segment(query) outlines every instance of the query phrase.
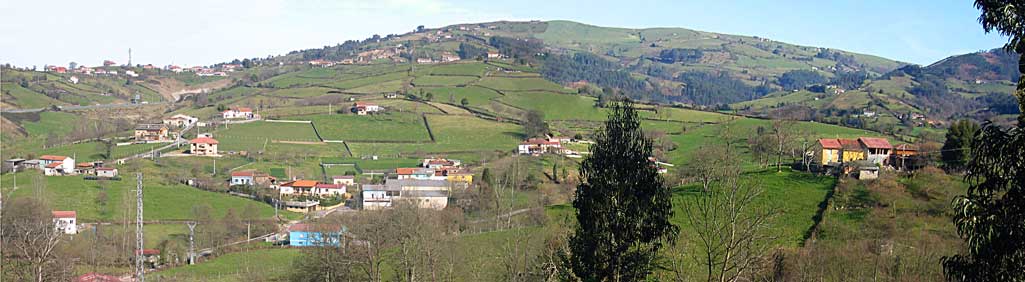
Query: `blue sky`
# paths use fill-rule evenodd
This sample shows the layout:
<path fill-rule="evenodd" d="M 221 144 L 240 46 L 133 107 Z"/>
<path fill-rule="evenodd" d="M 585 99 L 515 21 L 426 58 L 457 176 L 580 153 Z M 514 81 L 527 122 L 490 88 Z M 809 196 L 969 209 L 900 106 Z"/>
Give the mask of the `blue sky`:
<path fill-rule="evenodd" d="M 404 33 L 421 24 L 431 27 L 460 23 L 502 20 L 571 20 L 595 25 L 638 28 L 649 27 L 680 27 L 731 34 L 754 35 L 795 44 L 835 48 L 921 64 L 928 64 L 948 56 L 999 47 L 1007 40 L 993 34 L 986 35 L 976 21 L 978 14 L 971 1 L 885 1 L 873 0 L 851 1 L 710 1 L 588 1 L 532 0 L 503 1 L 415 0 L 313 0 L 295 1 L 273 0 L 191 0 L 157 1 L 120 0 L 104 1 L 44 1 L 0 0 L 0 11 L 4 11 L 4 19 L 0 21 L 0 62 L 24 66 L 51 64 L 64 65 L 71 61 L 94 66 L 106 59 L 126 62 L 128 47 L 133 49 L 133 63 L 205 65 L 241 58 L 283 54 L 289 51 L 333 45 L 349 39 L 362 39 L 374 34 Z"/>

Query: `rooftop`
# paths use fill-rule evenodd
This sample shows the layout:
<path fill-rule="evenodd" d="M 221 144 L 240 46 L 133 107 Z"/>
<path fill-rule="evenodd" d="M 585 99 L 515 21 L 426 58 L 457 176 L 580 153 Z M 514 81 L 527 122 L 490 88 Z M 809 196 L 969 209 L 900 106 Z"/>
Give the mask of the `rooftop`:
<path fill-rule="evenodd" d="M 52 211 L 52 217 L 55 218 L 76 218 L 77 216 L 77 212 L 75 211 Z"/>
<path fill-rule="evenodd" d="M 135 129 L 138 130 L 159 130 L 166 129 L 166 126 L 162 124 L 138 124 Z"/>
<path fill-rule="evenodd" d="M 58 161 L 62 161 L 68 158 L 69 157 L 64 156 L 54 155 L 44 155 L 40 157 L 41 160 Z"/>
<path fill-rule="evenodd" d="M 197 138 L 190 140 L 190 143 L 195 144 L 216 144 L 220 143 L 216 140 L 212 138 L 206 137 L 199 137 L 201 138 Z"/>
<path fill-rule="evenodd" d="M 294 180 L 296 181 L 287 182 L 280 185 L 280 186 L 293 187 L 306 187 L 310 188 L 315 187 L 318 183 L 318 181 L 312 180 Z"/>
<path fill-rule="evenodd" d="M 840 149 L 842 148 L 840 143 L 838 139 L 819 139 L 818 141 L 822 148 L 829 149 Z"/>
<path fill-rule="evenodd" d="M 891 149 L 893 148 L 887 139 L 883 138 L 865 137 L 860 137 L 858 140 L 864 144 L 867 148 L 874 149 Z"/>

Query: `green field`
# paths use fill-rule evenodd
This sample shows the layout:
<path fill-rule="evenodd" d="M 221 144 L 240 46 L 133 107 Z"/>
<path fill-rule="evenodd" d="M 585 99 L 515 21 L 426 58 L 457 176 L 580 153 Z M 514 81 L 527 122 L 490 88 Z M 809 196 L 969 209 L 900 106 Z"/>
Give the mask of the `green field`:
<path fill-rule="evenodd" d="M 288 118 L 295 120 L 312 120 L 325 140 L 343 140 L 349 142 L 359 142 L 375 140 L 382 141 L 420 141 L 424 142 L 431 141 L 421 118 L 415 114 L 390 112 L 378 115 L 360 116 L 349 114 L 298 116 Z"/>
<path fill-rule="evenodd" d="M 354 155 L 359 156 L 379 155 L 392 156 L 399 154 L 434 153 L 476 152 L 489 151 L 511 151 L 523 138 L 521 127 L 515 124 L 503 123 L 462 116 L 429 115 L 428 120 L 438 142 L 431 144 L 401 144 L 371 143 L 349 143 Z"/>
<path fill-rule="evenodd" d="M 563 94 L 557 94 L 549 92 L 531 92 L 520 92 L 510 93 L 498 99 L 498 100 L 521 109 L 530 110 L 536 110 L 544 113 L 545 120 L 603 120 L 608 116 L 604 109 L 595 108 L 595 99 L 590 97 L 577 95 Z"/>
<path fill-rule="evenodd" d="M 196 281 L 229 282 L 268 281 L 284 281 L 292 269 L 293 261 L 300 257 L 301 252 L 297 249 L 289 249 L 279 248 L 277 249 L 261 249 L 225 254 L 204 262 L 194 265 L 173 268 L 148 274 L 146 279 L 154 281 Z"/>
<path fill-rule="evenodd" d="M 482 86 L 503 91 L 547 91 L 564 93 L 568 91 L 567 89 L 557 84 L 542 78 L 535 78 L 531 77 L 525 78 L 484 77 L 480 82 L 476 84 Z"/>
<path fill-rule="evenodd" d="M 293 123 L 275 122 L 257 121 L 248 123 L 227 125 L 227 130 L 222 126 L 219 130 L 214 133 L 214 138 L 220 142 L 219 148 L 228 150 L 235 148 L 235 144 L 254 140 L 260 142 L 265 140 L 280 141 L 319 142 L 311 124 L 303 123 Z"/>
<path fill-rule="evenodd" d="M 483 76 L 488 69 L 487 65 L 480 63 L 457 63 L 455 64 L 442 64 L 431 67 L 429 73 L 433 75 L 454 75 L 477 76 Z"/>
<path fill-rule="evenodd" d="M 453 86 L 466 85 L 478 79 L 476 77 L 468 76 L 421 76 L 414 79 L 411 83 L 419 87 L 434 86 Z"/>
<path fill-rule="evenodd" d="M 121 173 L 126 179 L 118 181 L 91 181 L 75 176 L 38 176 L 38 171 L 18 172 L 18 189 L 13 191 L 13 177 L 4 177 L 2 184 L 5 194 L 14 197 L 40 196 L 47 200 L 55 210 L 77 210 L 79 219 L 84 222 L 107 222 L 116 220 L 129 213 L 125 207 L 134 207 L 134 193 L 135 183 L 131 178 L 131 174 Z M 228 209 L 242 210 L 248 205 L 255 205 L 260 209 L 260 216 L 270 218 L 274 213 L 273 208 L 266 204 L 225 194 L 200 190 L 192 187 L 175 184 L 165 184 L 146 178 L 144 182 L 144 204 L 146 208 L 144 215 L 145 220 L 182 220 L 191 219 L 192 207 L 196 205 L 210 205 L 213 209 L 215 217 L 222 217 Z M 107 199 L 101 202 L 104 193 Z"/>

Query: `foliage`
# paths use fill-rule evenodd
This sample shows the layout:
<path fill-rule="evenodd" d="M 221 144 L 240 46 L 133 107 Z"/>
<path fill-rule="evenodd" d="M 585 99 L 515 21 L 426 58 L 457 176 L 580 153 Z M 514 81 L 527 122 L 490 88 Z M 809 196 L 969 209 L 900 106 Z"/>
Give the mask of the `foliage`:
<path fill-rule="evenodd" d="M 636 111 L 628 101 L 614 106 L 602 130 L 595 134 L 595 144 L 590 147 L 591 156 L 580 165 L 580 176 L 583 180 L 577 189 L 573 205 L 577 210 L 578 226 L 568 243 L 572 254 L 569 260 L 573 273 L 584 281 L 632 281 L 643 280 L 654 268 L 654 262 L 663 244 L 672 243 L 679 230 L 669 220 L 673 215 L 670 191 L 648 159 L 652 152 L 652 143 L 642 134 Z"/>
<path fill-rule="evenodd" d="M 942 161 L 947 169 L 956 170 L 961 170 L 969 162 L 971 154 L 971 149 L 974 143 L 976 136 L 980 129 L 978 124 L 968 120 L 962 120 L 953 124 L 948 130 L 944 144 L 941 150 Z"/>
<path fill-rule="evenodd" d="M 985 126 L 973 144 L 965 178 L 971 184 L 966 194 L 957 198 L 953 203 L 954 215 L 953 221 L 959 235 L 968 243 L 966 253 L 944 258 L 943 263 L 946 276 L 951 280 L 960 281 L 1025 281 L 1025 273 L 1022 268 L 1025 263 L 1025 149 L 1025 128 L 1017 127 L 1007 130 L 994 126 Z"/>
<path fill-rule="evenodd" d="M 754 88 L 745 84 L 741 81 L 730 77 L 728 73 L 715 74 L 703 72 L 691 72 L 680 74 L 676 79 L 685 84 L 681 93 L 686 100 L 693 103 L 704 105 L 725 104 L 757 99 L 766 93 L 756 92 Z"/>
<path fill-rule="evenodd" d="M 703 55 L 703 53 L 700 49 L 680 48 L 672 48 L 670 49 L 664 49 L 659 52 L 659 56 L 657 58 L 660 62 L 667 63 L 694 63 L 699 62 Z"/>
<path fill-rule="evenodd" d="M 548 133 L 548 126 L 544 120 L 544 113 L 539 111 L 533 110 L 526 113 L 523 124 L 524 130 L 528 138 L 539 137 L 544 137 L 544 135 Z"/>
<path fill-rule="evenodd" d="M 827 79 L 816 71 L 810 70 L 792 70 L 794 71 L 789 71 L 781 75 L 779 79 L 779 84 L 786 90 L 802 89 L 807 86 L 815 84 L 821 84 L 827 82 Z"/>

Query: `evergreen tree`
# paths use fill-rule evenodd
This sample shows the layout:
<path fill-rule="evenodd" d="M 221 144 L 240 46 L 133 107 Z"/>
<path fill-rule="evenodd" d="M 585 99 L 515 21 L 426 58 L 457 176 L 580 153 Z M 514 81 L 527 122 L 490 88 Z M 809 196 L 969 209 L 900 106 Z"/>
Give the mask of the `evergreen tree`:
<path fill-rule="evenodd" d="M 574 203 L 578 225 L 569 242 L 570 255 L 568 262 L 573 273 L 583 281 L 643 281 L 655 266 L 655 260 L 663 244 L 673 243 L 680 229 L 669 221 L 673 214 L 670 190 L 648 158 L 652 155 L 652 141 L 644 136 L 641 129 L 637 112 L 628 101 L 613 104 L 610 115 L 603 128 L 595 134 L 595 144 L 590 147 L 591 156 L 582 162 L 580 168 L 581 183 L 577 187 Z"/>
<path fill-rule="evenodd" d="M 961 120 L 953 124 L 948 130 L 944 144 L 941 153 L 943 163 L 946 168 L 950 170 L 962 170 L 969 160 L 969 152 L 973 143 L 975 136 L 979 131 L 979 125 L 969 120 Z"/>

